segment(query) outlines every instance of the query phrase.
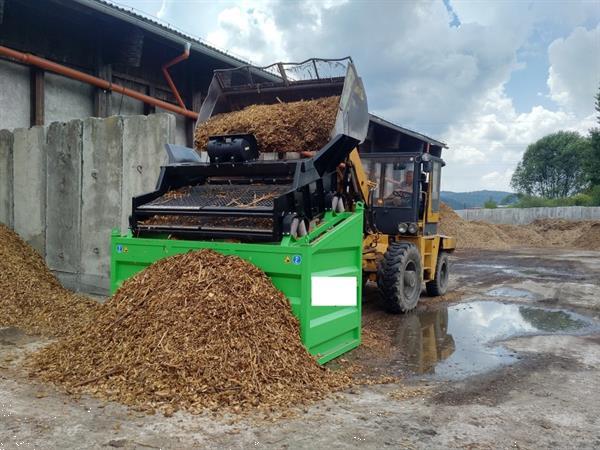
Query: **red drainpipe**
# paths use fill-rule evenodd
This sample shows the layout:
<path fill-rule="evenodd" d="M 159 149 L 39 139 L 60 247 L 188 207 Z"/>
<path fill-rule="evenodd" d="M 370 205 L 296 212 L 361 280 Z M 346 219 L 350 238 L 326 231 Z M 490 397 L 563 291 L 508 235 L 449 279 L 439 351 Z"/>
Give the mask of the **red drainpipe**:
<path fill-rule="evenodd" d="M 167 63 L 162 66 L 162 71 L 165 78 L 172 92 L 181 108 L 186 109 L 185 103 L 183 101 L 168 71 L 168 68 L 175 65 L 180 62 L 185 60 L 189 58 L 190 52 L 190 43 L 186 43 L 185 48 L 183 53 L 175 58 L 171 61 Z"/>
<path fill-rule="evenodd" d="M 193 119 L 197 119 L 199 114 L 186 108 L 178 94 L 176 96 L 181 106 L 177 106 L 172 104 L 141 93 L 139 92 L 88 74 L 28 53 L 23 53 L 0 45 L 0 56 L 4 56 L 18 61 L 22 63 L 34 66 L 71 78 L 93 85 L 104 90 L 117 92 L 143 102 L 184 116 Z M 172 89 L 175 89 L 173 84 Z"/>

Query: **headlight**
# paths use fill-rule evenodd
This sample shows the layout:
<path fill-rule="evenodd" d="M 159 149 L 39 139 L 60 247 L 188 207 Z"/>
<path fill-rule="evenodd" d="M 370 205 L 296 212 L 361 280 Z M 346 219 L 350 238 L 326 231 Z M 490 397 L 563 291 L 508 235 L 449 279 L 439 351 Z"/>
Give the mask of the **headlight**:
<path fill-rule="evenodd" d="M 398 230 L 400 234 L 404 234 L 406 233 L 408 229 L 408 225 L 405 223 L 400 223 L 398 226 Z"/>
<path fill-rule="evenodd" d="M 417 224 L 413 223 L 410 223 L 408 226 L 408 232 L 411 234 L 416 234 L 418 230 Z"/>

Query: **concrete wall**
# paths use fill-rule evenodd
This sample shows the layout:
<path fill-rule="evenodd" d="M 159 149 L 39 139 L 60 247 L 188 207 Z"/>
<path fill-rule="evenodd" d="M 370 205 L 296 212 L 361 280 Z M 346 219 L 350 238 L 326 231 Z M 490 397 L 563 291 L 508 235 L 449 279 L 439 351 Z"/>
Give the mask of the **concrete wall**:
<path fill-rule="evenodd" d="M 175 117 L 166 113 L 147 116 L 115 116 L 104 119 L 91 118 L 66 122 L 56 122 L 44 127 L 0 131 L 0 221 L 13 228 L 45 257 L 48 265 L 68 288 L 96 294 L 107 294 L 109 288 L 110 234 L 113 228 L 127 229 L 127 219 L 131 211 L 131 197 L 152 190 L 156 183 L 160 167 L 165 161 L 164 144 L 175 139 Z"/>
<path fill-rule="evenodd" d="M 457 210 L 456 213 L 464 219 L 474 221 L 483 221 L 498 224 L 511 224 L 522 225 L 530 223 L 539 218 L 558 218 L 570 220 L 600 220 L 600 207 L 589 207 L 573 206 L 571 207 L 551 207 L 529 208 L 508 208 L 486 209 L 475 209 Z"/>
<path fill-rule="evenodd" d="M 66 121 L 74 119 L 90 117 L 94 115 L 94 103 L 93 99 L 94 87 L 88 84 L 84 83 L 52 73 L 46 72 L 44 76 L 45 90 L 44 98 L 45 122 L 47 124 L 57 121 Z"/>
<path fill-rule="evenodd" d="M 0 129 L 11 129 L 19 127 L 28 127 L 30 123 L 30 71 L 28 67 L 12 63 L 4 60 L 0 60 Z"/>

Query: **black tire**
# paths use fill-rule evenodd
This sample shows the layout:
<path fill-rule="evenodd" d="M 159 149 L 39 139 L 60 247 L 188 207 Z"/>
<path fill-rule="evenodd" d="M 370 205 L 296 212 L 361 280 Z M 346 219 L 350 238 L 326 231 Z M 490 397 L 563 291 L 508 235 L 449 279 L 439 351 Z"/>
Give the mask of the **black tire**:
<path fill-rule="evenodd" d="M 378 267 L 377 281 L 385 309 L 390 312 L 395 314 L 407 312 L 415 308 L 419 300 L 421 291 L 422 277 L 422 270 L 420 254 L 417 248 L 413 244 L 407 243 L 391 243 L 388 248 Z"/>
<path fill-rule="evenodd" d="M 426 288 L 428 296 L 440 296 L 445 295 L 448 289 L 450 267 L 448 254 L 445 252 L 440 252 L 436 266 L 435 276 L 433 280 L 426 283 Z"/>

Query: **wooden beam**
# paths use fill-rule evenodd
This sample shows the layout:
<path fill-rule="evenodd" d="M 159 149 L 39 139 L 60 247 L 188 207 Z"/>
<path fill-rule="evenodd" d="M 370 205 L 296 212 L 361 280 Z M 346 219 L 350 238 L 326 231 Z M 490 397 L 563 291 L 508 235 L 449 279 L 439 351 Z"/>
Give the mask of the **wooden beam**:
<path fill-rule="evenodd" d="M 151 104 L 144 103 L 144 115 L 154 114 L 156 111 L 156 107 L 153 105 L 149 105 Z M 147 86 L 147 95 L 154 97 L 156 96 L 156 92 L 155 88 L 151 85 Z"/>
<path fill-rule="evenodd" d="M 188 147 L 193 148 L 194 142 L 194 133 L 196 122 L 195 120 L 187 118 L 186 121 L 186 143 Z M 199 112 L 203 97 L 201 91 L 197 90 L 191 95 L 192 99 L 191 98 L 192 111 Z"/>
<path fill-rule="evenodd" d="M 97 117 L 107 117 L 111 115 L 111 104 L 112 96 L 110 91 L 106 91 L 100 88 L 96 88 L 94 94 L 94 115 Z M 108 81 L 112 81 L 112 66 L 109 64 L 98 63 L 96 70 L 96 76 Z"/>
<path fill-rule="evenodd" d="M 44 89 L 45 85 L 44 80 L 44 70 L 35 67 L 31 67 L 30 72 L 30 126 L 44 125 L 45 117 L 45 104 L 44 106 L 45 98 Z"/>

